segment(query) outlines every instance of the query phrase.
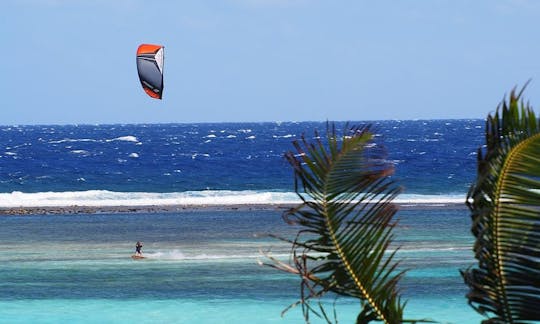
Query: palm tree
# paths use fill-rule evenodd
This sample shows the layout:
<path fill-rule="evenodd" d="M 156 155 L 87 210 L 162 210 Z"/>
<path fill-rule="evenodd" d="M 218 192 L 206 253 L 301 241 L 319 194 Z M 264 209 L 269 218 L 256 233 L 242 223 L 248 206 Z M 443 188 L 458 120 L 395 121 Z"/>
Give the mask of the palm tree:
<path fill-rule="evenodd" d="M 331 323 L 330 318 L 319 299 L 329 293 L 361 299 L 357 323 L 367 323 L 375 320 L 387 323 L 403 323 L 403 311 L 406 303 L 401 301 L 397 285 L 404 272 L 396 269 L 398 262 L 394 260 L 396 250 L 388 251 L 392 239 L 393 217 L 398 209 L 392 202 L 402 189 L 389 177 L 393 172 L 393 166 L 386 162 L 383 147 L 372 143 L 373 135 L 368 127 L 353 127 L 345 131 L 342 137 L 338 138 L 334 126 L 327 126 L 326 143 L 322 141 L 317 131 L 313 143 L 309 143 L 303 135 L 299 141 L 292 142 L 296 151 L 286 153 L 285 157 L 295 171 L 295 191 L 302 201 L 300 205 L 284 213 L 285 222 L 301 227 L 295 240 L 277 237 L 292 244 L 291 261 L 287 264 L 267 255 L 273 262 L 265 265 L 299 275 L 301 279 L 301 299 L 290 307 L 301 304 L 306 323 L 312 313 Z M 318 300 L 318 310 L 312 304 L 312 300 Z"/>
<path fill-rule="evenodd" d="M 488 116 L 486 127 L 486 148 L 478 150 L 478 173 L 476 181 L 470 188 L 467 198 L 467 204 L 471 212 L 472 222 L 472 232 L 476 239 L 474 247 L 475 256 L 478 261 L 477 267 L 461 271 L 464 280 L 470 289 L 467 297 L 471 306 L 478 312 L 487 317 L 484 323 L 521 323 L 528 321 L 540 320 L 540 124 L 531 108 L 520 99 L 523 90 L 516 95 L 515 88 L 510 95 L 509 102 L 503 101 L 493 116 Z"/>

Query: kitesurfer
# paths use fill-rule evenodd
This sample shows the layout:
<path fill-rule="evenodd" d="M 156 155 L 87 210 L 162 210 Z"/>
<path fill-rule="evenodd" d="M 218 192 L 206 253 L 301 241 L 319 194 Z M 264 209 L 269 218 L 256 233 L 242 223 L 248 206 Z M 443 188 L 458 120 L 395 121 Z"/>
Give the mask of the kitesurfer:
<path fill-rule="evenodd" d="M 139 241 L 137 241 L 135 248 L 136 246 L 136 255 L 138 256 L 142 256 L 142 252 L 141 250 L 143 246 L 143 244 Z"/>

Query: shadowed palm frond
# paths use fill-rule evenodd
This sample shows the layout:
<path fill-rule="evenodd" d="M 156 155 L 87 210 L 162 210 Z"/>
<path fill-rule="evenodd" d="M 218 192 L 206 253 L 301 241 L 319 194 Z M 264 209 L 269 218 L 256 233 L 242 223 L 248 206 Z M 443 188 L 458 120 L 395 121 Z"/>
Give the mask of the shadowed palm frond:
<path fill-rule="evenodd" d="M 467 295 L 470 304 L 475 310 L 489 318 L 485 323 L 520 323 L 540 320 L 540 124 L 529 105 L 520 100 L 521 92 L 517 95 L 513 89 L 508 102 L 503 101 L 493 116 L 489 115 L 486 125 L 486 148 L 478 150 L 478 173 L 476 181 L 470 188 L 467 199 L 473 223 L 472 232 L 476 239 L 474 250 L 478 266 L 460 272 L 470 289 Z"/>
<path fill-rule="evenodd" d="M 384 149 L 371 141 L 373 136 L 368 127 L 360 128 L 354 127 L 348 130 L 339 139 L 333 126 L 327 129 L 326 144 L 316 132 L 314 143 L 308 142 L 304 136 L 298 141 L 293 142 L 296 152 L 287 152 L 286 158 L 293 168 L 295 175 L 295 190 L 304 203 L 284 214 L 284 218 L 288 223 L 301 226 L 298 235 L 293 241 L 291 264 L 272 259 L 270 266 L 299 275 L 302 281 L 300 302 L 307 322 L 311 313 L 331 321 L 321 305 L 315 309 L 310 301 L 329 292 L 360 299 L 361 305 L 356 323 L 367 323 L 374 320 L 390 323 L 401 323 L 405 304 L 400 298 L 397 285 L 404 272 L 396 270 L 398 263 L 394 259 L 396 251 L 388 251 L 392 239 L 393 217 L 397 210 L 392 201 L 400 192 L 400 187 L 389 177 L 393 172 L 393 166 L 386 162 Z"/>

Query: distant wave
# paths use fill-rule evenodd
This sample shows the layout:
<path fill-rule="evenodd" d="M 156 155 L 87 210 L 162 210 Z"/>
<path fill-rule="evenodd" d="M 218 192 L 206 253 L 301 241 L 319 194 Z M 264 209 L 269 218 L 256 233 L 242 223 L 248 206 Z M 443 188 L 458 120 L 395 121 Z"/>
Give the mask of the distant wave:
<path fill-rule="evenodd" d="M 84 191 L 50 192 L 26 193 L 18 191 L 7 193 L 0 193 L 0 208 L 39 207 L 84 206 L 98 207 L 103 206 L 155 206 L 178 205 L 203 206 L 254 205 L 295 204 L 300 203 L 300 199 L 292 192 L 254 191 L 246 190 L 242 191 L 212 190 L 177 192 L 167 193 L 145 192 L 117 192 L 105 190 L 90 190 Z M 465 195 L 426 195 L 404 194 L 398 197 L 395 202 L 405 206 L 462 204 L 465 200 Z"/>
<path fill-rule="evenodd" d="M 56 144 L 65 143 L 84 142 L 99 142 L 99 140 L 91 139 L 82 138 L 84 139 L 78 139 L 64 138 L 66 139 L 59 140 L 55 140 L 49 141 L 49 144 Z"/>
<path fill-rule="evenodd" d="M 108 142 L 121 141 L 139 143 L 138 138 L 132 135 L 128 135 L 126 136 L 122 136 L 111 139 L 98 139 L 82 138 L 76 139 L 70 138 L 66 138 L 59 140 L 53 140 L 49 141 L 49 144 L 73 143 L 80 142 L 88 142 L 101 143 Z"/>
<path fill-rule="evenodd" d="M 457 251 L 455 252 L 463 251 L 467 251 L 471 250 L 471 247 L 467 245 L 468 246 L 442 246 L 422 247 L 418 248 L 406 247 L 402 247 L 399 251 L 399 253 L 408 253 L 429 252 L 442 252 L 444 253 L 452 251 Z"/>
<path fill-rule="evenodd" d="M 18 192 L 0 193 L 0 207 L 6 208 L 15 207 L 45 207 L 68 206 L 136 206 L 185 205 L 198 205 L 202 206 L 252 204 L 278 204 L 297 203 L 298 199 L 294 193 L 247 191 L 218 191 L 212 190 L 166 193 L 144 192 L 116 192 L 104 190 L 91 190 L 87 191 L 51 192 L 28 193 Z"/>
<path fill-rule="evenodd" d="M 110 140 L 106 140 L 107 142 L 112 141 L 122 141 L 133 142 L 138 143 L 139 142 L 137 138 L 135 136 L 129 135 L 127 136 L 121 136 Z"/>

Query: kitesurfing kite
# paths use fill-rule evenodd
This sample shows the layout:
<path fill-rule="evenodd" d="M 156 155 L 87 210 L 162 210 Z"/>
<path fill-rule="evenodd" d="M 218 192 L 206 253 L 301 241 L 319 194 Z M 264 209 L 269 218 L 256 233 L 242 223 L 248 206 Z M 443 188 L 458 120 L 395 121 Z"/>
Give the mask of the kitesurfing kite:
<path fill-rule="evenodd" d="M 144 91 L 151 97 L 157 99 L 162 99 L 163 87 L 163 74 L 164 52 L 164 47 L 160 45 L 147 44 L 143 44 L 138 47 L 137 54 L 137 66 L 139 78 Z"/>

